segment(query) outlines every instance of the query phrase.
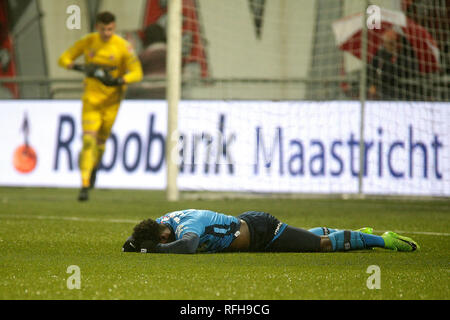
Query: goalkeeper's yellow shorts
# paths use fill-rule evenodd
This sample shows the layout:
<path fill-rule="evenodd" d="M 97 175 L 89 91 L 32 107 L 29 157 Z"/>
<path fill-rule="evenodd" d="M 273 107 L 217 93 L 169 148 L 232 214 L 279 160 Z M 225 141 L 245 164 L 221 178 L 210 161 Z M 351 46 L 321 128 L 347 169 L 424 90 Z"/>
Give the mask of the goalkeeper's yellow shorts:
<path fill-rule="evenodd" d="M 120 102 L 115 101 L 110 103 L 92 104 L 86 100 L 83 100 L 82 115 L 82 125 L 83 133 L 95 133 L 98 139 L 106 141 L 110 134 L 118 112 L 120 106 Z"/>

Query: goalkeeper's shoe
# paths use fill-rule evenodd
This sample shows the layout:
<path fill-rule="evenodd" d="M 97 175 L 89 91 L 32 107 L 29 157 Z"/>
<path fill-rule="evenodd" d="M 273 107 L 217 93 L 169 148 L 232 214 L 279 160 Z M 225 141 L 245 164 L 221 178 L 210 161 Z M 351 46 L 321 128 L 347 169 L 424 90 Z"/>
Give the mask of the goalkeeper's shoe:
<path fill-rule="evenodd" d="M 403 236 L 399 235 L 398 234 L 391 231 L 386 231 L 388 232 L 383 233 L 381 237 L 384 239 L 385 243 L 385 247 L 386 249 L 390 249 L 396 251 L 402 251 L 406 252 L 415 251 L 420 249 L 420 247 L 417 242 L 408 237 Z"/>
<path fill-rule="evenodd" d="M 81 189 L 78 197 L 78 201 L 87 201 L 89 197 L 88 196 L 88 188 L 84 187 L 82 188 Z"/>

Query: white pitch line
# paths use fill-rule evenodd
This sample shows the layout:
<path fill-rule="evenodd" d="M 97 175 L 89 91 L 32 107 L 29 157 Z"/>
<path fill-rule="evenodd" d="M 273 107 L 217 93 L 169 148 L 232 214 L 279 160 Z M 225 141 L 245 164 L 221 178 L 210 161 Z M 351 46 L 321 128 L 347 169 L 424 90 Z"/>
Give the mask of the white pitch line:
<path fill-rule="evenodd" d="M 16 219 L 26 219 L 49 220 L 64 220 L 69 221 L 92 222 L 98 222 L 121 223 L 136 223 L 140 222 L 138 220 L 122 219 L 103 219 L 95 218 L 77 217 L 55 216 L 45 216 L 35 215 L 31 216 L 27 215 L 1 215 L 0 213 L 0 218 L 11 219 L 11 218 Z"/>
<path fill-rule="evenodd" d="M 26 219 L 49 220 L 65 220 L 69 221 L 92 222 L 98 222 L 121 223 L 135 223 L 141 222 L 137 220 L 123 219 L 102 219 L 96 218 L 76 217 L 56 216 L 26 215 L 1 215 L 0 213 L 0 218 L 11 219 L 11 218 L 16 219 Z M 433 236 L 450 236 L 450 233 L 430 232 L 413 231 L 397 230 L 390 230 L 397 233 L 406 234 L 428 235 Z M 388 230 L 373 230 L 376 232 L 382 233 Z"/>
<path fill-rule="evenodd" d="M 392 231 L 396 233 L 403 234 L 414 234 L 423 235 L 442 236 L 450 236 L 450 233 L 446 233 L 430 232 L 411 231 L 397 230 L 383 230 L 385 231 L 378 230 L 374 230 L 375 232 L 379 232 Z"/>

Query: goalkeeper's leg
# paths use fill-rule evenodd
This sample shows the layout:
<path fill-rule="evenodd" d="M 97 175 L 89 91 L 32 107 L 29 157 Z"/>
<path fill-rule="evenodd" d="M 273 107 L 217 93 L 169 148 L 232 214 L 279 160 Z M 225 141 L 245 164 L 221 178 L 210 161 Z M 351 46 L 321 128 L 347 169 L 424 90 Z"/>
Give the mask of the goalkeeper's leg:
<path fill-rule="evenodd" d="M 98 156 L 97 153 L 97 137 L 99 129 L 101 126 L 101 116 L 98 106 L 91 104 L 86 101 L 83 101 L 82 118 L 82 122 L 83 136 L 82 140 L 83 144 L 80 154 L 79 165 L 81 174 L 82 186 L 78 200 L 83 201 L 88 200 L 88 189 L 90 186 L 90 180 L 91 174 Z"/>
<path fill-rule="evenodd" d="M 83 144 L 82 149 L 80 155 L 80 170 L 81 174 L 82 186 L 79 197 L 79 200 L 82 201 L 88 200 L 87 190 L 90 186 L 90 179 L 91 175 L 97 155 L 97 151 L 96 140 L 95 134 L 91 133 L 83 133 Z"/>
<path fill-rule="evenodd" d="M 98 170 L 100 166 L 102 157 L 105 151 L 106 146 L 106 142 L 110 135 L 112 127 L 115 121 L 120 105 L 119 103 L 115 103 L 104 107 L 102 115 L 103 122 L 99 130 L 97 135 L 96 152 L 96 156 L 92 171 L 90 177 L 90 188 L 94 188 L 96 182 Z"/>
<path fill-rule="evenodd" d="M 106 142 L 105 140 L 97 138 L 96 151 L 96 155 L 93 167 L 90 175 L 89 186 L 90 189 L 94 188 L 96 181 L 97 177 L 97 173 L 101 163 L 101 160 L 105 150 Z"/>

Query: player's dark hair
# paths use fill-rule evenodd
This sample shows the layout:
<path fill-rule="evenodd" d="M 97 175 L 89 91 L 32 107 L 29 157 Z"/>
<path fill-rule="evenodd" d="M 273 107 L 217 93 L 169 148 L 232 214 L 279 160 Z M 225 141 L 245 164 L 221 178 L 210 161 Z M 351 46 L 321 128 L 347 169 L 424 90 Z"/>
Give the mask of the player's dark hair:
<path fill-rule="evenodd" d="M 150 240 L 156 243 L 160 243 L 160 237 L 161 231 L 163 231 L 165 227 L 162 225 L 151 219 L 146 220 L 142 221 L 134 227 L 132 236 L 135 240 L 136 245 L 140 245 L 144 241 Z"/>
<path fill-rule="evenodd" d="M 111 23 L 114 22 L 115 22 L 115 15 L 108 11 L 104 11 L 97 14 L 96 19 L 96 23 L 101 23 L 106 25 Z"/>

